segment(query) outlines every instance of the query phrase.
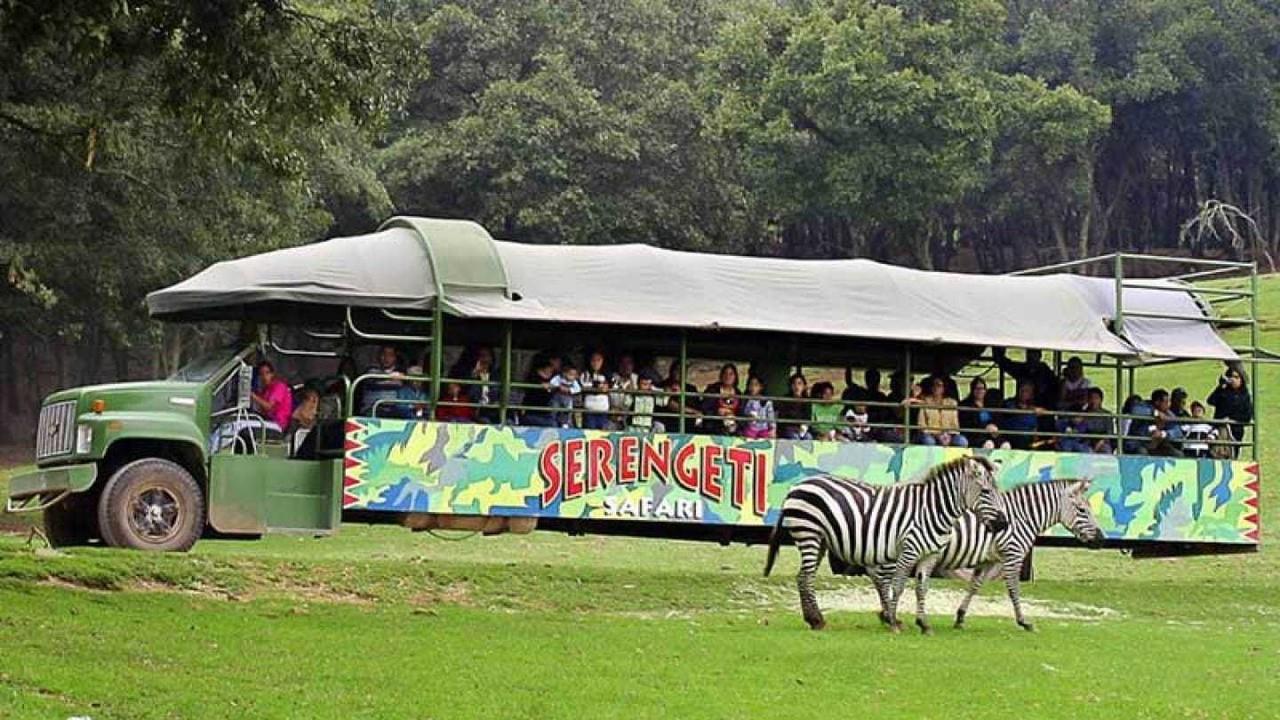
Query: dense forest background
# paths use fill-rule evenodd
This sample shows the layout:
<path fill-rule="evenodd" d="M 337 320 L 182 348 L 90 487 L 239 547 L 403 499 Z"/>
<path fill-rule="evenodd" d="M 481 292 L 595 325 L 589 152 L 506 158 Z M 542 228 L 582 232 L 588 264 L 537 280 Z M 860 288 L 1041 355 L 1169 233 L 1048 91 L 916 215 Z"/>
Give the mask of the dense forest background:
<path fill-rule="evenodd" d="M 1280 12 L 1275 0 L 362 0 L 0 0 L 0 440 L 26 440 L 39 397 L 58 386 L 162 373 L 187 352 L 191 336 L 147 321 L 142 297 L 217 260 L 369 229 L 394 212 L 480 220 L 498 238 L 545 243 L 651 243 L 676 248 L 800 257 L 867 257 L 923 267 L 995 272 L 1122 248 L 1268 258 L 1280 250 Z M 1183 224 L 1219 201 L 1231 209 L 1218 233 L 1182 233 Z"/>

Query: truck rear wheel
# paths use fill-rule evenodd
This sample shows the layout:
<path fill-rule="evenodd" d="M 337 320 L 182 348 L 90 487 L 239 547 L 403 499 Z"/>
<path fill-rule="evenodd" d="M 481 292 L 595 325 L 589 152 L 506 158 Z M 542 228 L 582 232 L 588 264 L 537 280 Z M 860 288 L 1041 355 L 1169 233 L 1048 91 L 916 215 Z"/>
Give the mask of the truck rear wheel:
<path fill-rule="evenodd" d="M 187 551 L 200 538 L 205 524 L 205 502 L 200 488 L 188 471 L 174 462 L 157 458 L 146 458 L 129 463 L 115 472 L 104 487 L 98 506 L 98 521 L 103 541 L 109 546 L 158 551 Z"/>
<path fill-rule="evenodd" d="M 42 514 L 44 532 L 51 546 L 55 548 L 84 545 L 97 535 L 92 499 L 78 495 L 74 495 L 53 506 L 45 509 Z"/>

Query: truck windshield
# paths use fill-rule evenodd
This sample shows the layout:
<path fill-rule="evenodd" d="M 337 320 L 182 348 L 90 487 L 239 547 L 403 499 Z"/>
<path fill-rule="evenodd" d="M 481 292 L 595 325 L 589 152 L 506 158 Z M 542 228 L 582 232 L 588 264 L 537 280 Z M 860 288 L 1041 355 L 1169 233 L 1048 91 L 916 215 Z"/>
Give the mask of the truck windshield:
<path fill-rule="evenodd" d="M 187 382 L 203 382 L 209 379 L 220 368 L 226 365 L 237 353 L 241 348 L 233 343 L 197 356 L 192 360 L 184 365 L 167 379 L 174 381 Z"/>

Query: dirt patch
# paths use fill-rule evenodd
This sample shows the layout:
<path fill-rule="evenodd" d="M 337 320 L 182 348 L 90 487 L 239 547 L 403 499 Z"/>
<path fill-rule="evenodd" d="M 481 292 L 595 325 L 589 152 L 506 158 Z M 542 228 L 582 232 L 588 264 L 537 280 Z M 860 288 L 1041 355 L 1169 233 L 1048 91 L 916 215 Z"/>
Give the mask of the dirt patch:
<path fill-rule="evenodd" d="M 1027 617 L 1081 621 L 1096 621 L 1117 618 L 1120 613 L 1112 608 L 1075 603 L 1037 600 L 1023 595 L 1021 602 L 1024 613 Z M 823 610 L 875 613 L 880 610 L 879 598 L 871 587 L 861 588 L 845 588 L 818 592 L 818 601 Z M 1007 596 L 1002 595 L 979 595 L 970 603 L 968 616 L 992 616 L 1012 618 L 1013 612 Z M 929 590 L 928 605 L 932 617 L 943 617 L 952 615 L 965 595 L 962 591 L 944 588 L 935 588 Z M 901 612 L 914 614 L 915 602 L 914 592 L 908 588 L 907 595 L 902 599 Z"/>

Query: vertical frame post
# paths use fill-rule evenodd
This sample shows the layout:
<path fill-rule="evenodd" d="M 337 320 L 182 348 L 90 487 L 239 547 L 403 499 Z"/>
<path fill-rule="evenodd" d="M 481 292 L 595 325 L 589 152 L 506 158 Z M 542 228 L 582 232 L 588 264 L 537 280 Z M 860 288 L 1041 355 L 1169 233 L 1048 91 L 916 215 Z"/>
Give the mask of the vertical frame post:
<path fill-rule="evenodd" d="M 1250 264 L 1250 379 L 1253 395 L 1252 402 L 1253 412 L 1251 446 L 1251 458 L 1255 464 L 1259 459 L 1260 419 L 1260 384 L 1258 355 L 1259 351 L 1258 306 L 1259 285 L 1257 271 L 1257 264 L 1256 260 Z"/>
<path fill-rule="evenodd" d="M 680 369 L 679 388 L 678 431 L 682 434 L 686 432 L 686 380 L 688 375 L 687 358 L 687 329 L 682 328 L 680 335 L 679 361 Z"/>
<path fill-rule="evenodd" d="M 912 375 L 912 354 L 911 345 L 906 345 L 904 353 L 904 385 L 903 390 L 904 394 L 904 402 L 902 407 L 903 429 L 904 430 L 902 440 L 903 444 L 910 444 L 911 440 L 910 434 L 911 430 L 911 406 L 905 403 L 905 400 L 910 397 L 911 389 L 913 384 Z"/>
<path fill-rule="evenodd" d="M 431 361 L 431 399 L 432 419 L 434 419 L 441 394 L 441 377 L 443 370 L 443 312 L 442 308 L 443 298 L 438 295 L 434 304 L 432 326 Z"/>
<path fill-rule="evenodd" d="M 505 425 L 507 421 L 508 408 L 510 404 L 511 386 L 513 332 L 511 321 L 507 320 L 503 324 L 502 382 L 499 413 L 499 424 Z"/>

